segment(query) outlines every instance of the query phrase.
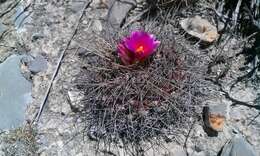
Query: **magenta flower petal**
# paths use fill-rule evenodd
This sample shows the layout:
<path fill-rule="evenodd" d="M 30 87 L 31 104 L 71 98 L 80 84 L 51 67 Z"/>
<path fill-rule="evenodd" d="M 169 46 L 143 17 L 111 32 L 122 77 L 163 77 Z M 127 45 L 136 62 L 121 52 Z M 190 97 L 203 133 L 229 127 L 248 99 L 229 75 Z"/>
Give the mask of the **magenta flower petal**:
<path fill-rule="evenodd" d="M 136 62 L 145 60 L 147 58 L 154 53 L 157 47 L 159 46 L 160 42 L 156 40 L 155 36 L 146 32 L 140 31 L 133 31 L 129 37 L 125 37 L 118 45 L 118 54 L 124 64 L 132 64 Z"/>
<path fill-rule="evenodd" d="M 121 60 L 123 63 L 129 65 L 127 64 L 132 64 L 132 62 L 134 59 L 134 53 L 129 51 L 125 46 L 124 43 L 120 43 L 117 48 L 118 50 L 118 54 L 121 59 Z"/>

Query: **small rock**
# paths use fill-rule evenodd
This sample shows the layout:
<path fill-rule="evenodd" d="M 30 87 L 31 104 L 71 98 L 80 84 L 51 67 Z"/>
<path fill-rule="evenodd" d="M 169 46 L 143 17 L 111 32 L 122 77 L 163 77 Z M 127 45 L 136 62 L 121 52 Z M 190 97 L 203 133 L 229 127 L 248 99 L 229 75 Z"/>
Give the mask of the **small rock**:
<path fill-rule="evenodd" d="M 36 73 L 47 70 L 48 66 L 47 63 L 48 63 L 47 61 L 43 56 L 39 55 L 40 56 L 36 56 L 34 60 L 28 63 L 28 68 L 32 73 Z"/>
<path fill-rule="evenodd" d="M 255 151 L 251 145 L 239 134 L 237 135 L 223 147 L 222 151 L 220 156 L 257 156 L 256 152 Z"/>
<path fill-rule="evenodd" d="M 131 9 L 135 6 L 136 6 L 136 2 L 133 0 L 128 0 L 127 2 L 125 1 L 115 1 L 111 7 L 110 12 L 108 15 L 108 20 L 113 27 L 115 27 L 119 28 L 122 24 L 122 23 Z"/>
<path fill-rule="evenodd" d="M 217 26 L 218 32 L 222 32 L 224 30 L 225 26 L 225 24 L 223 22 L 219 21 L 218 20 Z"/>
<path fill-rule="evenodd" d="M 84 103 L 83 105 L 81 101 L 84 97 L 84 94 L 82 92 L 74 91 L 68 91 L 68 97 L 70 106 L 73 112 L 75 112 L 82 111 L 84 108 Z"/>
<path fill-rule="evenodd" d="M 217 31 L 217 28 L 208 22 L 207 20 L 203 19 L 199 16 L 196 16 L 192 18 L 188 18 L 181 20 L 180 24 L 183 29 L 189 34 L 202 40 L 203 41 L 209 42 L 213 42 L 215 40 L 219 37 L 219 35 Z"/>
<path fill-rule="evenodd" d="M 44 35 L 40 33 L 34 33 L 31 38 L 31 41 L 34 42 L 40 39 L 44 38 Z"/>
<path fill-rule="evenodd" d="M 94 20 L 93 25 L 94 30 L 98 32 L 101 32 L 103 28 L 102 29 L 102 24 L 100 20 Z"/>
<path fill-rule="evenodd" d="M 206 127 L 211 129 L 217 132 L 223 131 L 224 123 L 225 125 L 226 117 L 227 107 L 225 105 L 221 104 L 216 104 L 214 105 L 210 105 L 203 108 L 203 112 L 204 122 Z"/>

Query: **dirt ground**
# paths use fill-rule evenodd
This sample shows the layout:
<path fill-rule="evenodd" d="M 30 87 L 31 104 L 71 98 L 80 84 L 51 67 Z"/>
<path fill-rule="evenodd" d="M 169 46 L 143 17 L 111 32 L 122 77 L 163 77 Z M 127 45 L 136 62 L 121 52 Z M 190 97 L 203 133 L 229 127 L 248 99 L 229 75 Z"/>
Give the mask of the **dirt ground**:
<path fill-rule="evenodd" d="M 101 32 L 106 31 L 108 18 L 116 28 L 120 24 L 131 29 L 133 29 L 141 23 L 139 19 L 144 12 L 145 4 L 142 0 L 130 2 L 122 5 L 125 10 L 121 10 L 111 11 L 112 0 L 85 0 L 79 1 L 71 0 L 50 2 L 38 0 L 19 1 L 19 5 L 26 9 L 25 11 L 28 16 L 21 28 L 17 29 L 9 18 L 14 11 L 10 11 L 7 15 L 1 16 L 1 22 L 6 24 L 9 23 L 7 35 L 1 36 L 0 45 L 9 45 L 0 47 L 0 61 L 7 57 L 13 53 L 25 53 L 35 57 L 41 55 L 48 61 L 48 70 L 29 75 L 33 84 L 32 93 L 33 101 L 27 108 L 25 125 L 33 121 L 46 95 L 47 90 L 57 66 L 60 56 L 64 53 L 60 68 L 51 88 L 46 104 L 40 117 L 38 122 L 34 122 L 33 128 L 36 132 L 35 136 L 35 143 L 37 147 L 37 152 L 33 154 L 44 156 L 81 156 L 104 155 L 129 155 L 121 148 L 112 147 L 107 148 L 106 145 L 100 145 L 99 153 L 96 150 L 96 142 L 88 138 L 85 132 L 85 123 L 80 116 L 81 115 L 73 110 L 82 108 L 80 101 L 83 96 L 80 92 L 76 90 L 73 84 L 81 71 L 81 67 L 84 65 L 81 57 L 90 47 L 85 35 L 93 33 L 102 36 Z M 214 3 L 200 2 L 193 8 L 188 7 L 181 12 L 177 17 L 169 18 L 168 24 L 173 26 L 172 32 L 176 35 L 175 39 L 176 44 L 184 46 L 191 51 L 202 57 L 208 62 L 214 62 L 210 65 L 211 73 L 205 76 L 213 79 L 219 77 L 223 72 L 228 71 L 218 80 L 222 87 L 210 81 L 206 89 L 208 93 L 207 100 L 196 109 L 202 114 L 202 108 L 207 105 L 220 105 L 221 109 L 226 113 L 226 121 L 223 131 L 218 133 L 218 135 L 213 137 L 208 135 L 205 131 L 202 119 L 190 119 L 196 121 L 187 129 L 182 129 L 183 133 L 175 137 L 175 141 L 162 144 L 163 148 L 153 149 L 149 149 L 143 153 L 148 156 L 153 155 L 160 156 L 158 155 L 181 156 L 187 154 L 191 156 L 216 156 L 224 145 L 229 140 L 237 133 L 241 133 L 254 148 L 259 156 L 260 154 L 260 126 L 259 109 L 252 108 L 242 105 L 236 104 L 236 100 L 255 105 L 254 101 L 259 95 L 260 91 L 257 85 L 250 82 L 246 83 L 239 83 L 231 89 L 232 85 L 237 78 L 246 73 L 239 68 L 244 67 L 245 57 L 242 55 L 238 55 L 243 49 L 242 45 L 246 42 L 245 38 L 224 32 L 222 38 L 217 45 L 215 42 L 204 49 L 198 41 L 189 40 L 187 36 L 178 23 L 182 18 L 199 15 L 207 19 L 215 26 L 214 12 L 205 8 L 215 8 Z M 3 3 L 0 2 L 0 8 L 1 12 L 9 7 L 18 1 L 13 0 Z M 2 148 L 6 149 L 5 143 L 0 136 L 0 155 L 7 155 Z M 224 57 L 226 62 L 216 63 L 219 57 Z M 107 18 L 109 14 L 114 17 Z M 31 153 L 26 153 L 23 155 L 31 155 Z M 143 143 L 145 148 L 147 143 Z M 124 20 L 123 24 L 119 22 Z M 20 155 L 18 152 L 14 155 Z"/>

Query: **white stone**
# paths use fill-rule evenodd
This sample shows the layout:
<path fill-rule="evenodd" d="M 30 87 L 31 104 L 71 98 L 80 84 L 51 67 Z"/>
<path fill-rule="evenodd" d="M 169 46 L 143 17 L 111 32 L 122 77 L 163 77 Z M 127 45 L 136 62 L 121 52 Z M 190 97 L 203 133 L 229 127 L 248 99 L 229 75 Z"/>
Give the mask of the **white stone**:
<path fill-rule="evenodd" d="M 102 28 L 102 24 L 100 20 L 94 20 L 93 25 L 93 29 L 98 32 L 102 31 L 103 27 Z"/>
<path fill-rule="evenodd" d="M 203 19 L 199 16 L 196 16 L 192 18 L 187 18 L 180 21 L 180 24 L 183 29 L 189 34 L 202 40 L 208 42 L 212 42 L 218 38 L 219 36 L 218 31 L 217 33 L 217 28 L 211 24 L 207 20 Z"/>

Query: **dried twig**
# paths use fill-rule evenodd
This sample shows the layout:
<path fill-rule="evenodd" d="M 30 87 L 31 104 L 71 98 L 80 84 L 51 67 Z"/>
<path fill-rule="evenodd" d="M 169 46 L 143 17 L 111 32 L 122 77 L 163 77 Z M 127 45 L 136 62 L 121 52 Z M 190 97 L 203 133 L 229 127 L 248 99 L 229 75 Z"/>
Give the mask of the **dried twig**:
<path fill-rule="evenodd" d="M 234 22 L 234 28 L 237 24 L 238 16 L 241 4 L 242 4 L 242 0 L 239 0 L 237 4 L 236 8 L 233 14 L 232 19 Z"/>
<path fill-rule="evenodd" d="M 229 100 L 233 103 L 232 104 L 231 106 L 241 105 L 244 106 L 251 108 L 253 108 L 259 110 L 260 110 L 260 105 L 253 105 L 249 104 L 246 102 L 241 101 L 236 99 L 232 97 L 231 97 L 229 93 L 222 88 L 224 87 L 220 84 L 221 83 L 215 80 L 213 80 L 209 78 L 205 79 L 209 81 L 210 81 L 217 85 L 218 87 L 219 85 L 219 91 L 220 91 L 225 94 L 223 95 Z"/>
<path fill-rule="evenodd" d="M 129 21 L 123 25 L 122 29 L 125 29 L 126 28 L 133 23 L 137 21 L 145 14 L 150 10 L 148 9 L 146 9 L 144 10 L 133 18 Z"/>
<path fill-rule="evenodd" d="M 29 4 L 24 8 L 22 12 L 21 12 L 16 16 L 14 21 L 15 21 L 27 11 L 29 11 L 27 10 L 31 7 L 31 3 Z"/>
<path fill-rule="evenodd" d="M 183 146 L 186 150 L 187 155 L 188 154 L 187 147 L 187 143 L 190 136 L 192 130 L 196 122 L 196 120 L 194 120 L 188 132 L 188 134 L 185 139 L 185 141 Z"/>
<path fill-rule="evenodd" d="M 260 67 L 260 64 L 259 64 L 256 66 L 247 73 L 246 74 L 241 76 L 237 78 L 233 84 L 232 84 L 230 88 L 232 89 L 236 84 L 242 81 L 243 81 L 248 78 L 252 77 L 255 73 Z"/>
<path fill-rule="evenodd" d="M 14 7 L 17 7 L 21 1 L 22 0 L 18 0 L 15 4 L 9 7 L 8 8 L 7 10 L 0 14 L 0 18 L 1 18 L 10 12 L 14 9 L 16 8 Z"/>

